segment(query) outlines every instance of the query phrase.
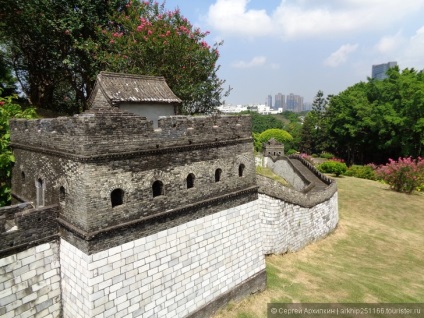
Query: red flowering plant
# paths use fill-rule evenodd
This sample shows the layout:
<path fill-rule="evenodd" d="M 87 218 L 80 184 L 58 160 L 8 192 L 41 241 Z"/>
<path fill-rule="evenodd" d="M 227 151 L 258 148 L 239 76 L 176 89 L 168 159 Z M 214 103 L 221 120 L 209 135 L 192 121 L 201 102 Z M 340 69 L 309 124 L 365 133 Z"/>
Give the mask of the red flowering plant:
<path fill-rule="evenodd" d="M 414 191 L 423 187 L 424 183 L 424 159 L 420 157 L 416 159 L 412 159 L 411 157 L 403 158 L 400 157 L 397 161 L 389 158 L 389 162 L 385 165 L 381 166 L 376 169 L 376 173 L 378 178 L 389 184 L 390 188 L 396 191 L 401 192 L 410 193 Z"/>
<path fill-rule="evenodd" d="M 183 100 L 186 113 L 192 113 L 204 111 L 219 105 L 223 90 L 221 85 L 225 82 L 218 79 L 216 72 L 219 68 L 216 64 L 219 57 L 218 47 L 223 43 L 216 43 L 211 47 L 205 39 L 209 33 L 196 28 L 180 13 L 179 9 L 167 10 L 164 5 L 151 1 L 131 1 L 111 18 L 108 27 L 98 28 L 98 35 L 102 40 L 93 44 L 93 54 L 103 55 L 98 59 L 104 62 L 103 69 L 109 71 L 158 76 L 164 76 L 168 84 L 175 94 Z"/>
<path fill-rule="evenodd" d="M 309 155 L 305 153 L 301 153 L 300 155 L 303 159 L 307 161 L 313 165 L 315 164 L 313 160 L 312 156 Z"/>

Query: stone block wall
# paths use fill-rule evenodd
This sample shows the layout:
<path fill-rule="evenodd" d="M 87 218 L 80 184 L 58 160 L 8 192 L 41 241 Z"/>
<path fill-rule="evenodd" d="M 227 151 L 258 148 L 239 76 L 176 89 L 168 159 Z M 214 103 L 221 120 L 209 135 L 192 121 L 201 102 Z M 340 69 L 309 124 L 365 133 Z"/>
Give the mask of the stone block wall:
<path fill-rule="evenodd" d="M 50 318 L 61 316 L 61 298 L 60 277 L 59 250 L 59 245 L 57 241 L 52 241 L 25 250 L 0 259 L 0 317 L 5 318 L 46 317 Z"/>
<path fill-rule="evenodd" d="M 130 315 L 134 317 L 206 317 L 231 298 L 265 289 L 265 264 L 261 246 L 260 229 L 256 201 L 245 204 L 203 217 L 157 233 L 103 251 L 88 255 L 62 239 L 60 255 L 62 268 L 63 312 L 64 317 L 126 317 Z"/>
<path fill-rule="evenodd" d="M 258 204 L 260 208 L 263 250 L 264 254 L 279 254 L 298 251 L 307 245 L 324 237 L 334 230 L 338 223 L 338 197 L 336 191 L 329 199 L 312 207 L 304 207 L 263 194 L 259 194 Z"/>

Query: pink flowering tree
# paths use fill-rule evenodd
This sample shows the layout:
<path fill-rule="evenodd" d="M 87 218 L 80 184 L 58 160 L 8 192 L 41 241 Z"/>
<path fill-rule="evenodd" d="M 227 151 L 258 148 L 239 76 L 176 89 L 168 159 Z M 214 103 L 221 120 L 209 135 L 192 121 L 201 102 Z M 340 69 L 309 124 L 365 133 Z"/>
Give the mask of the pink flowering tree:
<path fill-rule="evenodd" d="M 110 71 L 160 76 L 164 76 L 171 89 L 184 101 L 183 110 L 187 113 L 193 113 L 210 111 L 216 106 L 220 104 L 221 100 L 228 92 L 224 92 L 223 86 L 224 82 L 218 78 L 216 73 L 218 69 L 217 62 L 219 55 L 218 47 L 223 43 L 216 43 L 211 46 L 206 42 L 207 32 L 203 32 L 194 26 L 182 15 L 178 9 L 172 11 L 166 10 L 164 6 L 150 0 L 141 2 L 136 1 L 128 3 L 123 9 L 112 16 L 109 25 L 98 29 L 99 36 L 102 40 L 93 44 L 93 53 L 103 64 L 103 69 Z"/>
<path fill-rule="evenodd" d="M 377 177 L 382 180 L 389 184 L 390 188 L 396 191 L 401 192 L 410 193 L 415 190 L 422 187 L 424 184 L 424 159 L 420 157 L 415 160 L 410 157 L 406 158 L 399 158 L 397 161 L 389 158 L 389 162 L 385 165 L 378 167 L 376 170 Z"/>

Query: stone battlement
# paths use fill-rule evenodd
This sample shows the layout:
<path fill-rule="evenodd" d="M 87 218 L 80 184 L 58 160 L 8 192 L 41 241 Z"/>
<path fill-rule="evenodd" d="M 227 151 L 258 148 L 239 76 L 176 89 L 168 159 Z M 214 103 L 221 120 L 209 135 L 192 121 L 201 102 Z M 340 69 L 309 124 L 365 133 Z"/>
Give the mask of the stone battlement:
<path fill-rule="evenodd" d="M 79 156 L 97 156 L 101 154 L 118 154 L 145 151 L 156 151 L 160 149 L 176 147 L 183 147 L 228 142 L 240 142 L 251 139 L 251 118 L 245 115 L 239 116 L 174 116 L 160 117 L 158 121 L 158 128 L 154 130 L 152 122 L 141 116 L 135 115 L 117 108 L 108 109 L 93 109 L 72 117 L 62 117 L 51 119 L 43 119 L 33 120 L 15 119 L 10 121 L 11 133 L 11 143 L 13 148 L 27 148 L 46 152 L 50 151 Z"/>
<path fill-rule="evenodd" d="M 58 234 L 59 228 L 56 220 L 59 211 L 57 206 L 53 206 L 34 209 L 30 203 L 22 203 L 17 205 L 6 207 L 0 209 L 0 258 L 25 250 L 30 247 L 58 238 Z"/>

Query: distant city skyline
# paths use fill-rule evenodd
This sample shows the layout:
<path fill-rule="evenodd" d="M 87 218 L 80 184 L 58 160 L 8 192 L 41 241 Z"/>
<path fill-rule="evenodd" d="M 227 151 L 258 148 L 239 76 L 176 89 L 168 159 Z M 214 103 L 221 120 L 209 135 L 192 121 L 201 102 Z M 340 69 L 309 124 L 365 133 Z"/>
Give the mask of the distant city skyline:
<path fill-rule="evenodd" d="M 371 66 L 397 60 L 400 69 L 411 68 L 424 69 L 424 0 L 409 0 L 403 3 L 396 0 L 370 0 L 366 1 L 354 0 L 266 0 L 205 0 L 201 1 L 187 0 L 166 0 L 166 8 L 172 10 L 178 6 L 183 16 L 203 31 L 211 31 L 206 41 L 211 45 L 216 42 L 223 41 L 220 52 L 218 77 L 226 81 L 225 87 L 232 86 L 231 94 L 224 100 L 228 103 L 235 104 L 263 103 L 268 94 L 281 92 L 298 94 L 304 97 L 304 102 L 312 102 L 318 91 L 322 90 L 325 95 L 336 94 L 361 81 L 366 81 L 371 75 Z"/>
<path fill-rule="evenodd" d="M 283 110 L 287 110 L 295 112 L 300 112 L 306 110 L 304 106 L 305 105 L 304 101 L 304 97 L 296 94 L 290 93 L 286 95 L 285 95 L 281 93 L 277 93 L 275 96 L 274 103 L 272 101 L 272 95 L 268 95 L 265 102 L 265 105 L 268 106 L 273 109 L 277 109 L 282 108 Z"/>

